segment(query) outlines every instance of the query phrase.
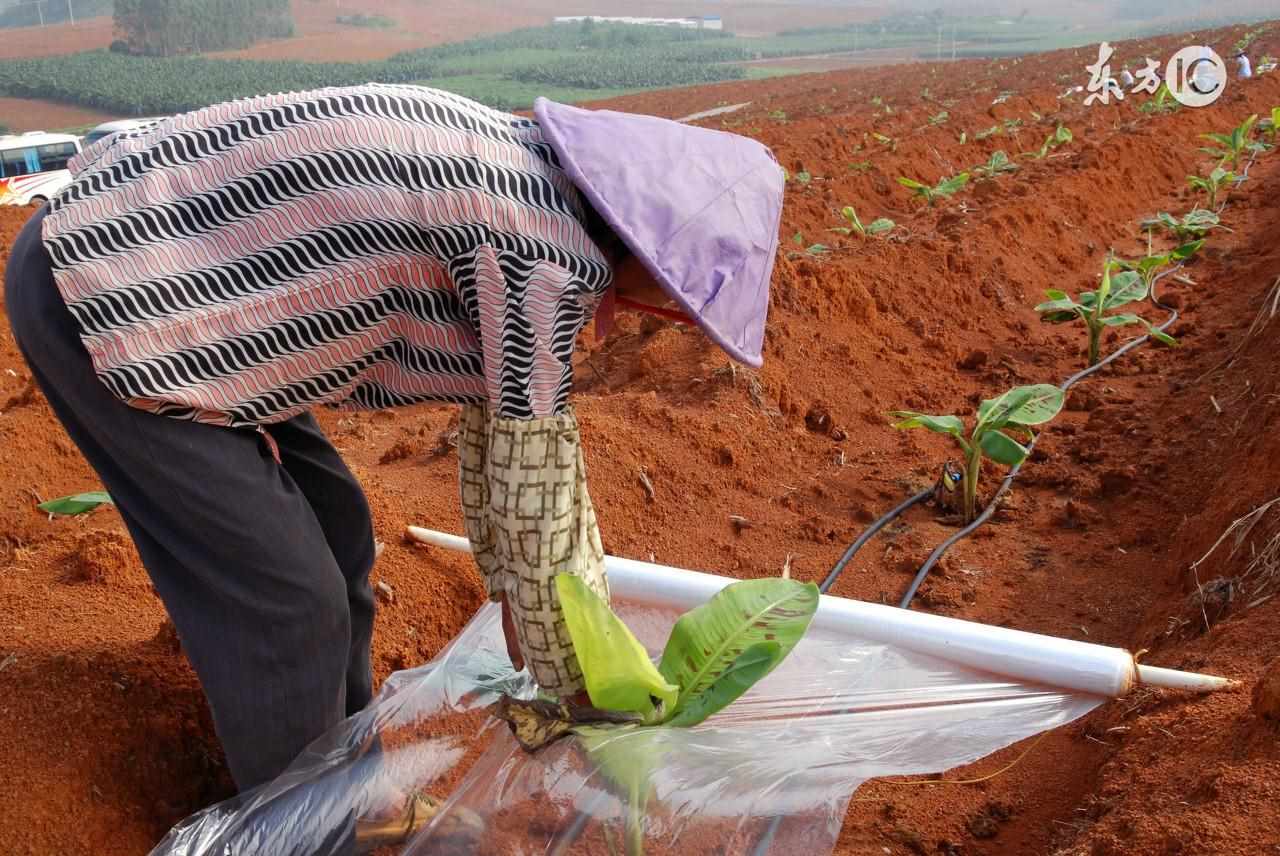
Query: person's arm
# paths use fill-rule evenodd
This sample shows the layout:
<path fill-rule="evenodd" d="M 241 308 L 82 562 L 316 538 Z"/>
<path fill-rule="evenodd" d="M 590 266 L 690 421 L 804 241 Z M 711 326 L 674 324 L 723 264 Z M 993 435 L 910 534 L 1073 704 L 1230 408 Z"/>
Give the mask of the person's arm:
<path fill-rule="evenodd" d="M 503 273 L 492 250 L 483 247 L 476 259 L 474 280 L 458 289 L 481 335 L 489 403 L 464 407 L 459 432 L 460 486 L 466 530 L 490 599 L 505 602 L 509 649 L 518 648 L 522 659 L 543 691 L 567 698 L 583 691 L 582 676 L 565 625 L 554 583 L 557 573 L 575 574 L 607 600 L 608 590 L 595 511 L 588 493 L 577 419 L 567 400 L 573 339 L 598 297 L 560 267 L 535 263 L 527 279 L 515 282 Z"/>

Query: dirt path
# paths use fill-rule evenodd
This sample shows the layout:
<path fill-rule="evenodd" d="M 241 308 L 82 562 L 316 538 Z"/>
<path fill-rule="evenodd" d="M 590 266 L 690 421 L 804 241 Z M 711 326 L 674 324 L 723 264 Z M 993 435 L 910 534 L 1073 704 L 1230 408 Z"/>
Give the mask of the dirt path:
<path fill-rule="evenodd" d="M 608 552 L 750 577 L 776 574 L 788 556 L 798 577 L 819 580 L 867 522 L 933 478 L 952 450 L 939 438 L 889 429 L 885 413 L 896 408 L 959 413 L 1017 383 L 1057 382 L 1081 365 L 1082 331 L 1041 325 L 1032 309 L 1046 288 L 1086 289 L 1109 251 L 1137 253 L 1141 216 L 1191 207 L 1183 177 L 1208 169 L 1197 135 L 1280 105 L 1280 75 L 1236 83 L 1214 107 L 1148 118 L 1130 102 L 1086 108 L 1056 95 L 1084 79 L 1085 50 L 1015 61 L 920 64 L 636 95 L 613 104 L 673 116 L 751 100 L 743 110 L 704 121 L 764 140 L 792 173 L 809 172 L 809 183 L 790 183 L 762 372 L 734 371 L 702 337 L 665 324 L 626 320 L 606 343 L 583 343 L 577 391 L 592 487 Z M 1230 225 L 1165 293 L 1183 310 L 1178 349 L 1143 348 L 1072 395 L 997 521 L 954 549 L 921 592 L 918 609 L 1148 651 L 1144 662 L 1230 674 L 1251 684 L 1280 650 L 1280 599 L 1268 599 L 1246 560 L 1278 527 L 1265 519 L 1233 560 L 1223 554 L 1200 567 L 1200 588 L 1188 570 L 1234 519 L 1279 493 L 1272 324 L 1248 339 L 1245 334 L 1280 270 L 1279 153 L 1263 158 L 1224 216 Z M 4 324 L 0 326 L 0 685 L 0 852 L 140 854 L 174 821 L 228 790 L 202 699 L 114 511 L 49 522 L 33 502 L 96 484 L 29 380 Z M 869 782 L 851 805 L 838 854 L 1258 854 L 1280 839 L 1276 729 L 1251 714 L 1248 691 L 1198 699 L 1142 692 L 1044 738 L 1015 767 L 978 786 L 909 787 Z M 478 576 L 464 559 L 413 550 L 398 538 L 406 522 L 459 531 L 453 452 L 435 453 L 453 408 L 417 409 L 321 418 L 369 493 L 379 536 L 389 544 L 373 575 L 395 587 L 396 601 L 380 609 L 374 655 L 380 676 L 431 657 L 481 601 Z M 838 583 L 838 595 L 894 601 L 928 550 L 953 530 L 931 508 L 917 508 L 866 547 Z M 1036 162 L 928 210 L 911 203 L 896 177 L 936 180 L 1006 151 L 1033 151 L 1060 120 L 1076 133 L 1064 156 Z M 831 234 L 842 205 L 899 221 L 890 239 L 860 240 Z M 949 776 L 978 777 L 1003 767 L 1026 747 L 1015 747 Z M 791 258 L 795 236 L 833 247 L 825 256 Z M 6 246 L 24 214 L 0 210 L 0 245 Z M 1170 37 L 1144 48 L 1167 56 L 1181 40 Z M 650 503 L 637 477 L 643 465 L 656 491 Z M 977 142 L 977 135 L 1008 120 L 1011 130 Z M 1213 34 L 1221 51 L 1240 35 L 1237 30 Z M 730 513 L 756 524 L 737 534 Z"/>

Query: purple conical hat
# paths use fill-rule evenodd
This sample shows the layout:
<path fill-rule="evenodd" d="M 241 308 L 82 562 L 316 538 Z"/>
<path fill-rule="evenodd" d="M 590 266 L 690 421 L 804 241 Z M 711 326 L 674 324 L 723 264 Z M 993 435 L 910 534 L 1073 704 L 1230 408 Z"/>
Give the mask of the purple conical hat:
<path fill-rule="evenodd" d="M 536 118 L 570 179 L 666 291 L 730 357 L 752 366 L 760 366 L 771 275 L 777 247 L 784 185 L 783 172 L 766 146 L 744 137 L 653 117 L 603 110 L 589 111 L 538 98 L 534 107 Z"/>

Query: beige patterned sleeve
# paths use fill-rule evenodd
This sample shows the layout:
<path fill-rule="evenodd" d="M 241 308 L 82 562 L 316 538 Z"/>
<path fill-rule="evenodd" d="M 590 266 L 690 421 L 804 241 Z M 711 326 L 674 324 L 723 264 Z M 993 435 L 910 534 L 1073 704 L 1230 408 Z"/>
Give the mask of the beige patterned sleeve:
<path fill-rule="evenodd" d="M 465 525 L 490 598 L 506 595 L 513 616 L 520 648 L 535 680 L 543 690 L 563 698 L 583 690 L 582 676 L 566 629 L 554 584 L 555 574 L 572 572 L 607 601 L 609 595 L 595 511 L 588 493 L 578 425 L 572 408 L 558 415 L 530 420 L 498 418 L 481 405 L 464 407 L 459 436 L 460 478 Z"/>

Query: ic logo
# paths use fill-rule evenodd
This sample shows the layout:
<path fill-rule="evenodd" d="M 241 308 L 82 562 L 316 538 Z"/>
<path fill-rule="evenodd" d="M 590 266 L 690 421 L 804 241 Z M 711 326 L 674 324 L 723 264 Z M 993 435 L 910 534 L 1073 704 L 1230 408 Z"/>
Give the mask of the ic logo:
<path fill-rule="evenodd" d="M 1228 77 L 1226 64 L 1219 55 L 1208 46 L 1188 46 L 1175 53 L 1168 62 L 1165 71 L 1165 81 L 1174 99 L 1188 107 L 1201 107 L 1210 105 L 1220 97 L 1225 87 Z"/>

